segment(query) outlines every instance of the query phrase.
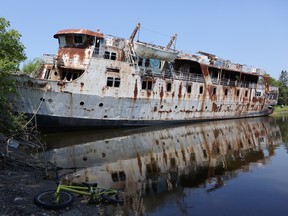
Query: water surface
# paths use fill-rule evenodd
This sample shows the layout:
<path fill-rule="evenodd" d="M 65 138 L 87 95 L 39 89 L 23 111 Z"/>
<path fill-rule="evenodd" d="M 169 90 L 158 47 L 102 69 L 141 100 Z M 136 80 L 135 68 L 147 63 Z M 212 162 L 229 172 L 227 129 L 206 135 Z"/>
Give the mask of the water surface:
<path fill-rule="evenodd" d="M 107 206 L 94 206 L 100 215 L 215 215 L 287 215 L 288 187 L 287 122 L 288 116 L 284 115 L 278 118 L 267 117 L 233 120 L 217 121 L 169 127 L 157 127 L 121 129 L 110 129 L 68 133 L 53 133 L 45 135 L 47 142 L 46 159 L 55 163 L 60 167 L 68 168 L 73 172 L 66 177 L 72 182 L 79 183 L 84 181 L 95 182 L 102 186 L 118 188 L 126 192 L 130 195 L 123 206 Z"/>

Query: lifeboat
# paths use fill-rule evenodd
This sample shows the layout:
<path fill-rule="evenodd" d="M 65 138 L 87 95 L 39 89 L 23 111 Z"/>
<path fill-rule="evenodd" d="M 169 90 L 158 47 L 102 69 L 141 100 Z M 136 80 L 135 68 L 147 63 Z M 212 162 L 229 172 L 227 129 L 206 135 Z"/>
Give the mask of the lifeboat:
<path fill-rule="evenodd" d="M 179 52 L 175 50 L 164 47 L 159 46 L 142 42 L 133 42 L 134 46 L 135 53 L 140 57 L 144 58 L 157 59 L 170 62 L 174 61 L 174 60 L 177 56 Z"/>

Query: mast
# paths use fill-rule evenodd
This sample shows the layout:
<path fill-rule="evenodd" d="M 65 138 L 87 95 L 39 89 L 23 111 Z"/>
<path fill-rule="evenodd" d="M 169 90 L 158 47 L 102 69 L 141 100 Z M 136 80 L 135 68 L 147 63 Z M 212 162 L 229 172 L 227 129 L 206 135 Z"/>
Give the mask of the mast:
<path fill-rule="evenodd" d="M 129 44 L 133 44 L 132 43 L 137 33 L 140 28 L 141 24 L 139 23 L 138 23 L 131 35 L 129 40 Z"/>
<path fill-rule="evenodd" d="M 166 47 L 168 50 L 172 45 L 175 40 L 176 40 L 177 36 L 176 32 L 172 37 L 167 46 Z"/>

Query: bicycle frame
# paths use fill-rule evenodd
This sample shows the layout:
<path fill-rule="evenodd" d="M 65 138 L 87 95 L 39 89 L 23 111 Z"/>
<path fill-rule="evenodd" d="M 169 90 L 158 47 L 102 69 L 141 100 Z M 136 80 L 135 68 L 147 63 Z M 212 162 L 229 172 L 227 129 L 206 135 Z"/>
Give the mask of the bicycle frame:
<path fill-rule="evenodd" d="M 82 186 L 68 185 L 58 184 L 56 191 L 56 192 L 57 202 L 59 197 L 58 195 L 62 189 L 63 190 L 71 192 L 82 195 L 90 196 L 93 199 L 95 199 L 99 197 L 104 194 L 116 193 L 118 191 L 114 189 L 109 189 L 101 187 L 94 187 Z"/>

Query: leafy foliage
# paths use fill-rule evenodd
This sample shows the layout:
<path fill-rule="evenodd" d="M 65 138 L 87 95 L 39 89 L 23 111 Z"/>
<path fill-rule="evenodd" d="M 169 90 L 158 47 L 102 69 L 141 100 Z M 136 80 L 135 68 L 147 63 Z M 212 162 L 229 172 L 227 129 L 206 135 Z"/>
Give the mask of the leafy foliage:
<path fill-rule="evenodd" d="M 27 74 L 31 74 L 33 75 L 40 69 L 43 64 L 43 63 L 42 59 L 38 58 L 36 58 L 34 59 L 29 61 L 24 64 L 22 68 L 23 72 Z"/>
<path fill-rule="evenodd" d="M 279 91 L 278 104 L 281 105 L 287 105 L 288 103 L 288 74 L 286 70 L 282 70 L 282 71 L 279 78 Z"/>
<path fill-rule="evenodd" d="M 11 133 L 16 130 L 19 129 L 24 122 L 22 115 L 15 116 L 12 112 L 12 106 L 7 99 L 7 95 L 15 92 L 15 82 L 11 79 L 9 79 L 9 75 L 18 70 L 20 63 L 26 59 L 25 49 L 24 45 L 20 42 L 21 34 L 13 29 L 8 29 L 10 26 L 10 22 L 5 19 L 0 17 L 0 101 L 1 99 L 0 108 L 0 131 L 3 133 Z"/>

